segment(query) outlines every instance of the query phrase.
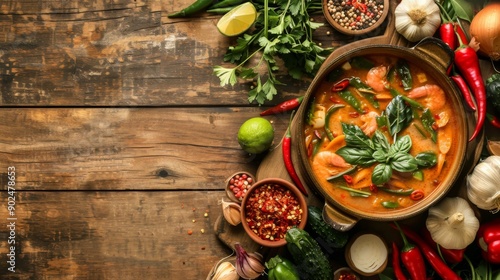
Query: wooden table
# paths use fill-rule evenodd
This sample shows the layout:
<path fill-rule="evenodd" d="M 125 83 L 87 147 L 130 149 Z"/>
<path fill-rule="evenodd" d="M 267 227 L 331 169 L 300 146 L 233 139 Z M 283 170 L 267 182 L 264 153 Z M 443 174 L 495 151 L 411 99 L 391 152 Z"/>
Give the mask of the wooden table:
<path fill-rule="evenodd" d="M 224 52 L 235 40 L 220 35 L 215 26 L 219 17 L 207 14 L 187 19 L 170 19 L 165 15 L 189 4 L 191 0 L 168 1 L 152 0 L 120 0 L 50 1 L 6 0 L 0 2 L 0 156 L 1 190 L 7 190 L 10 183 L 16 192 L 2 192 L 0 198 L 0 279 L 205 279 L 213 265 L 232 251 L 214 235 L 214 224 L 220 215 L 219 201 L 224 195 L 224 180 L 234 172 L 243 170 L 255 173 L 264 156 L 250 156 L 241 150 L 236 139 L 237 130 L 246 119 L 256 116 L 264 109 L 247 101 L 248 83 L 222 89 L 212 70 L 212 66 L 221 64 Z M 325 46 L 339 46 L 358 39 L 341 35 L 327 25 L 316 30 L 315 37 Z M 286 84 L 270 105 L 305 93 L 310 80 L 295 81 L 282 77 Z M 275 127 L 277 145 L 288 124 L 288 116 L 269 117 Z M 6 254 L 15 257 L 15 272 L 7 271 Z M 15 178 L 7 176 L 14 170 Z"/>

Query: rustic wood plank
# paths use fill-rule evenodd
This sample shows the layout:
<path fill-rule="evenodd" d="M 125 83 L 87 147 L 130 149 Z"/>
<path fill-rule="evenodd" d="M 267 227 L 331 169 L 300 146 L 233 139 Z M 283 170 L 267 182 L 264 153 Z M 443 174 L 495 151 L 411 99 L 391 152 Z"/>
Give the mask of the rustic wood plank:
<path fill-rule="evenodd" d="M 0 231 L 0 253 L 4 262 L 10 246 L 15 246 L 15 273 L 8 272 L 5 262 L 1 265 L 0 278 L 5 279 L 197 279 L 204 279 L 217 261 L 231 253 L 228 247 L 221 245 L 214 232 L 213 225 L 220 213 L 218 201 L 225 194 L 220 191 L 204 191 L 164 192 L 160 191 L 94 192 L 87 191 L 61 192 L 40 192 L 22 191 L 15 194 L 16 201 L 14 216 L 8 216 L 6 192 L 1 193 L 0 217 L 16 217 L 14 233 L 15 244 L 7 244 L 7 237 L 11 235 L 4 218 Z"/>
<path fill-rule="evenodd" d="M 264 155 L 254 156 L 243 152 L 237 141 L 237 129 L 247 119 L 258 115 L 259 110 L 255 108 L 161 108 L 149 107 L 140 108 L 0 108 L 0 174 L 6 174 L 8 166 L 15 166 L 18 175 L 17 186 L 23 190 L 106 190 L 191 189 L 223 189 L 224 180 L 234 172 L 244 170 L 255 173 L 258 164 Z M 276 127 L 275 142 L 279 142 L 288 122 L 288 115 L 270 117 Z"/>

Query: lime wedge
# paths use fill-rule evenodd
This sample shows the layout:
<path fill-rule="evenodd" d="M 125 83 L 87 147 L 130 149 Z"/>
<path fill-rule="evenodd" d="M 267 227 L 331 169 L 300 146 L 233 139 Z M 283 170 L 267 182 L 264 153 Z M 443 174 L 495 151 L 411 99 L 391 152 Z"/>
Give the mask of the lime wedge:
<path fill-rule="evenodd" d="M 230 36 L 236 36 L 243 33 L 251 27 L 256 20 L 257 12 L 254 5 L 250 2 L 247 2 L 235 7 L 220 18 L 217 24 L 217 28 L 223 35 Z"/>

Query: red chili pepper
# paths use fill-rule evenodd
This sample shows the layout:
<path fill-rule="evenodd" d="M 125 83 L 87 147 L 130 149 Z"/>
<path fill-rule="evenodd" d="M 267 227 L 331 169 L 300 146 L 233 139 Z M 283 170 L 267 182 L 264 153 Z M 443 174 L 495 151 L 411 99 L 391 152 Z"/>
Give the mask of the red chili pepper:
<path fill-rule="evenodd" d="M 400 258 L 399 249 L 394 241 L 393 243 L 392 241 L 392 262 L 393 270 L 397 280 L 407 280 L 407 278 L 404 273 L 401 266 L 400 262 Z"/>
<path fill-rule="evenodd" d="M 423 191 L 421 190 L 417 190 L 413 191 L 410 195 L 410 199 L 416 201 L 421 200 L 425 195 Z"/>
<path fill-rule="evenodd" d="M 495 116 L 491 114 L 487 113 L 486 116 L 486 117 L 492 126 L 497 127 L 495 128 L 500 128 L 500 119 L 499 119 Z"/>
<path fill-rule="evenodd" d="M 351 184 L 353 183 L 353 179 L 352 176 L 348 175 L 343 175 L 343 177 L 347 184 Z"/>
<path fill-rule="evenodd" d="M 344 79 L 334 84 L 331 89 L 332 92 L 339 92 L 343 90 L 348 87 L 350 83 L 349 79 Z"/>
<path fill-rule="evenodd" d="M 401 260 L 403 264 L 406 268 L 412 280 L 426 280 L 426 269 L 424 260 L 421 252 L 419 248 L 413 244 L 408 241 L 404 233 L 401 229 L 399 225 L 395 221 L 395 224 L 399 231 L 402 237 L 404 244 L 400 254 L 401 256 Z"/>
<path fill-rule="evenodd" d="M 300 105 L 304 97 L 305 96 L 301 96 L 301 97 L 291 99 L 283 102 L 260 113 L 260 116 L 264 116 L 282 113 L 295 109 Z"/>
<path fill-rule="evenodd" d="M 440 25 L 439 32 L 441 40 L 445 43 L 454 51 L 457 47 L 457 40 L 455 32 L 454 25 L 452 22 L 446 22 Z"/>
<path fill-rule="evenodd" d="M 490 263 L 495 264 L 500 264 L 500 218 L 495 219 L 481 225 L 477 233 L 478 243 L 481 249 L 483 258 Z"/>
<path fill-rule="evenodd" d="M 474 111 L 476 110 L 476 107 L 472 98 L 471 92 L 465 81 L 462 77 L 462 76 L 458 74 L 455 74 L 449 77 L 455 82 L 455 83 L 461 92 L 464 99 L 468 106 Z"/>
<path fill-rule="evenodd" d="M 470 142 L 478 136 L 484 124 L 486 113 L 486 93 L 485 86 L 480 69 L 478 57 L 474 49 L 469 46 L 461 45 L 455 52 L 455 64 L 472 91 L 477 104 L 477 122 L 473 133 L 469 140 Z"/>
<path fill-rule="evenodd" d="M 467 36 L 461 27 L 458 23 L 454 23 L 455 27 L 455 30 L 460 42 L 465 45 L 467 45 L 469 44 Z"/>
<path fill-rule="evenodd" d="M 434 246 L 441 254 L 444 260 L 449 263 L 454 264 L 460 263 L 463 259 L 464 257 L 465 249 L 447 249 L 441 246 L 434 241 L 430 233 L 425 226 L 421 229 L 421 233 L 424 239 L 430 246 Z"/>
<path fill-rule="evenodd" d="M 440 257 L 434 249 L 428 244 L 415 232 L 405 227 L 401 227 L 401 229 L 404 233 L 411 241 L 415 242 L 417 246 L 421 249 L 423 254 L 426 258 L 428 262 L 434 269 L 439 276 L 443 279 L 452 280 L 457 279 L 461 279 L 451 268 L 447 266 L 447 265 Z"/>
<path fill-rule="evenodd" d="M 301 192 L 306 196 L 309 196 L 297 173 L 293 165 L 293 163 L 291 153 L 291 134 L 290 127 L 291 121 L 293 117 L 293 112 L 290 119 L 290 123 L 287 129 L 287 131 L 283 139 L 282 146 L 282 150 L 284 163 L 287 171 L 292 180 Z"/>

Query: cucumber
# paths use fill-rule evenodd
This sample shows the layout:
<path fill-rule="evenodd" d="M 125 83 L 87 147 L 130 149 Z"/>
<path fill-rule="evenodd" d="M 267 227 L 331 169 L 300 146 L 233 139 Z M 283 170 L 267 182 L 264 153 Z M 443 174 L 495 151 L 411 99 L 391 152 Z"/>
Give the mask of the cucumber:
<path fill-rule="evenodd" d="M 285 239 L 287 242 L 287 248 L 295 263 L 300 275 L 300 279 L 319 280 L 333 280 L 333 273 L 332 268 L 328 259 L 317 242 L 304 230 L 297 228 L 290 228 L 285 235 Z"/>
<path fill-rule="evenodd" d="M 333 250 L 343 248 L 347 244 L 348 240 L 348 234 L 345 232 L 338 231 L 328 224 L 324 220 L 322 216 L 322 211 L 318 207 L 312 206 L 308 206 L 308 215 L 307 224 L 318 237 L 317 239 L 320 245 L 326 249 L 329 254 Z"/>

